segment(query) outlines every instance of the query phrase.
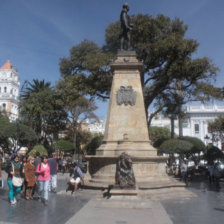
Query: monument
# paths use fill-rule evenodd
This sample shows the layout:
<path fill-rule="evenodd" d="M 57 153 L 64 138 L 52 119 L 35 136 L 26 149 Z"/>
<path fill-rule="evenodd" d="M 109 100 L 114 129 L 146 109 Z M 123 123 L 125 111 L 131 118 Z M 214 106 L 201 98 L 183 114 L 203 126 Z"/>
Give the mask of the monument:
<path fill-rule="evenodd" d="M 157 151 L 151 144 L 149 138 L 147 122 L 145 110 L 143 94 L 141 82 L 141 75 L 143 68 L 143 63 L 138 61 L 135 51 L 131 50 L 130 37 L 129 31 L 132 27 L 129 23 L 129 19 L 127 12 L 129 8 L 127 4 L 124 4 L 121 14 L 121 33 L 120 37 L 121 41 L 121 50 L 118 51 L 116 60 L 112 63 L 110 65 L 113 72 L 113 79 L 106 125 L 103 143 L 97 150 L 95 156 L 87 156 L 88 164 L 89 180 L 88 184 L 92 186 L 106 188 L 108 185 L 115 184 L 116 165 L 118 160 L 123 153 L 127 154 L 131 157 L 136 187 L 138 189 L 153 189 L 158 188 L 183 186 L 183 184 L 173 180 L 165 173 L 165 162 L 168 157 L 157 156 Z"/>

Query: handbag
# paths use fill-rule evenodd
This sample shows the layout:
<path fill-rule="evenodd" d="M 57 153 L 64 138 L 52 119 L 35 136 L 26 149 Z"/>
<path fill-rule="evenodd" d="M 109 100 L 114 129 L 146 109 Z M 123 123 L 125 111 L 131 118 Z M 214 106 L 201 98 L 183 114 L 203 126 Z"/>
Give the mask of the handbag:
<path fill-rule="evenodd" d="M 13 186 L 17 187 L 21 187 L 23 183 L 23 181 L 21 177 L 12 176 L 14 177 L 12 177 L 12 182 Z M 14 172 L 14 165 L 12 164 L 13 174 Z"/>

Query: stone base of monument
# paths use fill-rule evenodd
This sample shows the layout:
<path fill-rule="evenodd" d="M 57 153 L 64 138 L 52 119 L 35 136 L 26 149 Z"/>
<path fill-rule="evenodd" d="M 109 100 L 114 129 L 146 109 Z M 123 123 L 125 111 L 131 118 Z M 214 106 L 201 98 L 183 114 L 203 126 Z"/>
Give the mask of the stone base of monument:
<path fill-rule="evenodd" d="M 165 162 L 167 159 L 167 157 L 157 156 L 141 156 L 143 157 L 132 156 L 132 165 L 135 177 L 137 183 L 146 182 L 144 181 L 153 182 L 165 180 L 164 181 L 170 182 L 172 178 L 168 177 L 165 171 Z M 86 156 L 88 163 L 88 171 L 86 179 L 93 183 L 105 183 L 109 185 L 114 184 L 115 180 L 116 166 L 118 158 L 118 155 L 112 156 L 108 156 L 104 155 L 104 156 L 98 155 L 100 156 Z"/>
<path fill-rule="evenodd" d="M 133 169 L 136 181 L 136 189 L 131 188 L 125 189 L 126 188 L 121 189 L 117 186 L 115 186 L 115 182 L 116 164 L 119 156 L 87 156 L 88 165 L 89 169 L 85 177 L 85 187 L 93 189 L 99 189 L 104 190 L 103 195 L 109 198 L 120 196 L 133 196 L 155 198 L 177 197 L 175 192 L 179 192 L 179 196 L 188 197 L 194 197 L 196 196 L 185 188 L 185 184 L 167 175 L 165 171 L 165 161 L 168 159 L 165 157 L 156 156 L 146 157 L 136 157 L 132 156 L 133 165 Z"/>

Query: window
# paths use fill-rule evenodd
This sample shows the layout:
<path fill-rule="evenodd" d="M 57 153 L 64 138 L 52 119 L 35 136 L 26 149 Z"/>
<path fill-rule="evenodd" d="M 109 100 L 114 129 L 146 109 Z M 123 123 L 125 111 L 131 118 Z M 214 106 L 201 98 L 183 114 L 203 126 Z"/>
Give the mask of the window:
<path fill-rule="evenodd" d="M 4 87 L 4 93 L 7 93 L 7 87 Z"/>
<path fill-rule="evenodd" d="M 199 124 L 194 124 L 194 129 L 195 133 L 199 133 Z"/>
<path fill-rule="evenodd" d="M 6 104 L 4 102 L 3 104 L 3 110 L 7 109 L 6 108 Z"/>

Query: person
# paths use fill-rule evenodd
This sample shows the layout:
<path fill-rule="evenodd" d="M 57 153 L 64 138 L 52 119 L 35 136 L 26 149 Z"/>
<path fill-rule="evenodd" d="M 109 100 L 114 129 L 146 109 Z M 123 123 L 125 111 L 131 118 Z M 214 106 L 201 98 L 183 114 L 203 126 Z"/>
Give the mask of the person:
<path fill-rule="evenodd" d="M 40 153 L 38 152 L 36 152 L 36 155 L 34 161 L 35 171 L 37 168 L 37 167 L 41 162 Z M 35 191 L 38 191 L 38 184 L 39 186 L 38 181 L 38 176 L 36 172 L 35 176 L 36 174 L 36 185 L 34 187 L 33 194 L 34 196 Z"/>
<path fill-rule="evenodd" d="M 40 153 L 38 152 L 36 152 L 36 156 L 34 160 L 34 165 L 36 170 L 37 166 L 41 163 Z"/>
<path fill-rule="evenodd" d="M 57 160 L 58 164 L 58 168 L 59 172 L 62 172 L 62 164 L 63 162 L 61 158 L 60 158 Z"/>
<path fill-rule="evenodd" d="M 134 25 L 130 24 L 130 18 L 128 14 L 129 8 L 128 4 L 126 2 L 124 5 L 123 3 L 123 8 L 120 15 L 120 21 L 121 25 L 120 32 L 120 38 L 121 46 L 121 50 L 131 50 L 131 49 L 130 38 L 131 40 L 130 31 L 132 30 L 133 26 Z"/>
<path fill-rule="evenodd" d="M 43 201 L 46 206 L 48 203 L 48 193 L 50 178 L 50 168 L 47 162 L 47 156 L 43 156 L 42 158 L 42 162 L 37 166 L 36 172 L 38 175 L 38 200 L 41 200 L 41 195 L 43 190 L 44 192 L 44 196 Z"/>
<path fill-rule="evenodd" d="M 25 167 L 25 173 L 26 189 L 26 198 L 27 200 L 32 199 L 33 199 L 32 194 L 33 196 L 33 190 L 36 183 L 35 173 L 34 158 L 35 157 L 29 156 L 27 162 L 26 166 Z"/>
<path fill-rule="evenodd" d="M 209 181 L 210 184 L 214 182 L 214 164 L 209 164 L 208 167 Z"/>
<path fill-rule="evenodd" d="M 55 158 L 52 157 L 47 160 L 49 161 L 47 161 L 50 167 L 50 174 L 51 180 L 49 186 L 49 191 L 51 191 L 55 193 L 56 193 L 57 183 L 57 174 L 58 166 L 57 162 Z"/>
<path fill-rule="evenodd" d="M 17 202 L 16 198 L 18 194 L 21 190 L 21 186 L 19 187 L 17 187 L 13 186 L 13 181 L 12 183 L 13 176 L 20 178 L 21 178 L 22 169 L 22 165 L 19 159 L 18 155 L 13 155 L 11 163 L 9 164 L 8 171 L 8 175 L 7 182 L 9 189 L 9 197 L 10 203 L 11 205 L 15 205 Z"/>
<path fill-rule="evenodd" d="M 84 184 L 84 175 L 82 171 L 79 166 L 75 163 L 73 165 L 74 168 L 72 173 L 70 173 L 70 178 L 71 176 L 70 181 L 71 185 L 73 185 L 74 189 L 74 195 L 77 191 L 78 185 L 80 183 L 82 183 L 83 186 Z"/>
<path fill-rule="evenodd" d="M 217 189 L 221 188 L 220 187 L 220 183 L 221 173 L 220 166 L 219 162 L 217 162 L 214 164 L 214 168 L 213 172 L 215 184 Z"/>
<path fill-rule="evenodd" d="M 64 159 L 63 158 L 62 165 L 62 169 L 63 175 L 65 173 L 67 165 L 67 161 Z"/>
<path fill-rule="evenodd" d="M 185 159 L 182 163 L 180 169 L 181 167 L 181 173 L 182 179 L 187 185 L 188 183 L 188 175 L 187 171 L 188 171 L 187 161 Z"/>
<path fill-rule="evenodd" d="M 25 156 L 23 156 L 21 160 L 22 168 L 22 174 L 21 175 L 24 181 L 23 180 L 23 185 L 21 187 L 21 191 L 20 192 L 22 196 L 23 192 L 24 190 L 24 196 L 26 193 L 26 188 L 25 173 L 25 167 L 27 163 L 27 157 Z"/>

